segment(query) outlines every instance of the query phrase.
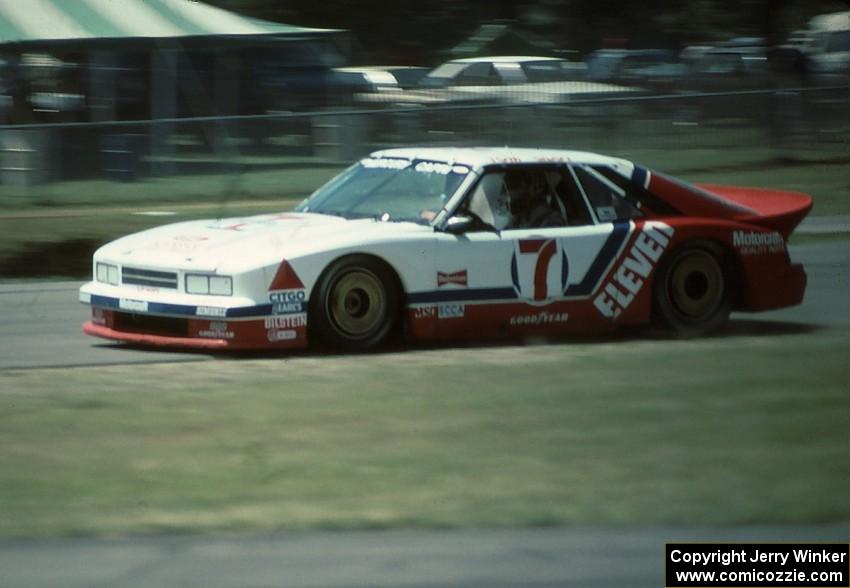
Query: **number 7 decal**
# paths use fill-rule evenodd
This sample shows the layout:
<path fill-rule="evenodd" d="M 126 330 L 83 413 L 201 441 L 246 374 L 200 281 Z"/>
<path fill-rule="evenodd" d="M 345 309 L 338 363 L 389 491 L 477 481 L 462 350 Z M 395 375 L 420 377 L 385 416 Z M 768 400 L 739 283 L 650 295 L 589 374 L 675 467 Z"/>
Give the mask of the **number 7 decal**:
<path fill-rule="evenodd" d="M 551 238 L 529 238 L 518 241 L 511 261 L 511 272 L 513 284 L 518 296 L 538 304 L 544 303 L 550 299 L 550 291 L 562 293 L 566 287 L 568 275 L 568 260 L 557 239 Z M 552 261 L 555 257 L 561 248 L 561 264 L 553 264 Z"/>

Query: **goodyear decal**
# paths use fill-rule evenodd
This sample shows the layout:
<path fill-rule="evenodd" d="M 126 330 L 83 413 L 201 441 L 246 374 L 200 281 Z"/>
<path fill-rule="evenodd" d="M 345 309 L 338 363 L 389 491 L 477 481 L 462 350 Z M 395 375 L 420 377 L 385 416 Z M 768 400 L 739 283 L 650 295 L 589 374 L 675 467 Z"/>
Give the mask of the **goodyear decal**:
<path fill-rule="evenodd" d="M 543 326 L 560 323 L 566 323 L 569 319 L 569 314 L 565 312 L 548 312 L 544 311 L 536 314 L 527 314 L 511 316 L 509 322 L 510 326 Z"/>
<path fill-rule="evenodd" d="M 647 279 L 667 247 L 674 232 L 673 228 L 661 222 L 646 222 L 635 239 L 631 248 L 618 266 L 611 273 L 608 279 L 594 298 L 594 305 L 603 316 L 612 319 L 619 317 L 630 305 L 643 287 Z"/>
<path fill-rule="evenodd" d="M 226 339 L 231 340 L 235 338 L 235 333 L 231 331 L 227 322 L 221 321 L 214 321 L 209 323 L 208 329 L 203 329 L 198 332 L 198 336 L 202 338 L 221 339 Z"/>

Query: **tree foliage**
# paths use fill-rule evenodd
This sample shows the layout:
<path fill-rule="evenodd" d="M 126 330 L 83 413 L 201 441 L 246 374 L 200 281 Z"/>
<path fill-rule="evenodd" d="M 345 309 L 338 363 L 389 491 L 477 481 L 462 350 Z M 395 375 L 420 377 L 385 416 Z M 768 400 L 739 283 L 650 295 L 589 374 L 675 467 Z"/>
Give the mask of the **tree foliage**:
<path fill-rule="evenodd" d="M 772 44 L 780 44 L 792 30 L 803 28 L 809 18 L 817 14 L 850 9 L 850 0 L 654 0 L 633 1 L 629 0 L 530 0 L 522 2 L 502 0 L 434 0 L 427 2 L 408 0 L 364 0 L 354 3 L 338 0 L 286 0 L 205 0 L 211 4 L 258 18 L 304 26 L 349 30 L 366 53 L 365 58 L 430 65 L 444 51 L 475 31 L 480 24 L 496 21 L 511 21 L 519 28 L 547 37 L 559 47 L 581 53 L 612 44 L 629 47 L 658 47 L 679 48 L 688 43 L 717 41 L 736 36 L 762 36 Z"/>

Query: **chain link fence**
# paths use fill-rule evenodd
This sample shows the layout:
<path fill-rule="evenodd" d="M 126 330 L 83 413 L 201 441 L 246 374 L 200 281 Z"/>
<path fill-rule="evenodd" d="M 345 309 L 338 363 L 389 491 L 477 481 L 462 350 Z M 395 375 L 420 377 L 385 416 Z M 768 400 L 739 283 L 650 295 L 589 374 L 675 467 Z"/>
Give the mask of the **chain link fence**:
<path fill-rule="evenodd" d="M 0 207 L 38 198 L 44 186 L 63 185 L 65 193 L 84 192 L 94 184 L 149 183 L 151 200 L 170 190 L 169 182 L 205 178 L 216 194 L 245 191 L 251 195 L 253 184 L 266 182 L 268 193 L 295 191 L 284 184 L 285 173 L 321 168 L 337 168 L 375 149 L 406 145 L 501 145 L 579 149 L 618 155 L 671 171 L 754 164 L 763 161 L 830 161 L 850 159 L 850 85 L 681 95 L 615 95 L 553 101 L 529 95 L 502 97 L 498 103 L 424 103 L 382 102 L 306 112 L 285 112 L 262 115 L 148 121 L 0 126 Z"/>

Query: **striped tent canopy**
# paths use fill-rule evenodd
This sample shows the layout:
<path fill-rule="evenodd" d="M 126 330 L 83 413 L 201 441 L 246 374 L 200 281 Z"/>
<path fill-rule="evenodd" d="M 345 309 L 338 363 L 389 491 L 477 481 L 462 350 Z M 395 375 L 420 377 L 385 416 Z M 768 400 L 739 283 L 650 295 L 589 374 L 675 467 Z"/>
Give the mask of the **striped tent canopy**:
<path fill-rule="evenodd" d="M 34 45 L 117 41 L 125 43 L 130 40 L 199 39 L 227 36 L 255 38 L 259 36 L 287 37 L 332 32 L 321 29 L 310 29 L 249 18 L 193 0 L 0 0 L 0 44 Z"/>

